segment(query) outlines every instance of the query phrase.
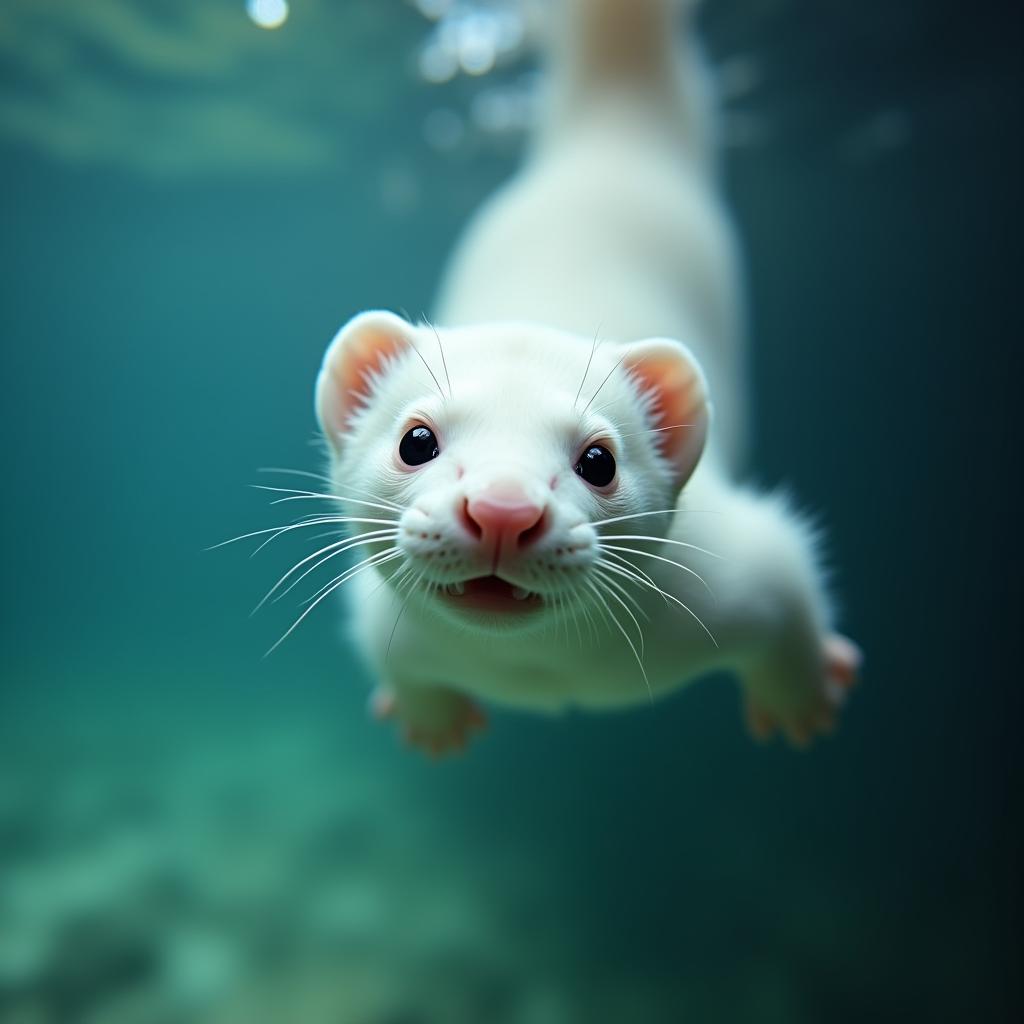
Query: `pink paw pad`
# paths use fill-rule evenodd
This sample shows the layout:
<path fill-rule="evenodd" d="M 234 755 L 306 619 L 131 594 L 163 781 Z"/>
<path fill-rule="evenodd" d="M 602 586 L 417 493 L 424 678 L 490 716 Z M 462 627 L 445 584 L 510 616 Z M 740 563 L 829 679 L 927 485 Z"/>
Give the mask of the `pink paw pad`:
<path fill-rule="evenodd" d="M 792 746 L 802 749 L 807 747 L 817 736 L 830 734 L 836 728 L 837 712 L 842 706 L 849 691 L 856 682 L 863 659 L 862 651 L 852 641 L 838 634 L 831 634 L 823 642 L 823 677 L 820 690 L 811 695 L 797 707 L 790 707 L 783 710 L 768 707 L 749 695 L 745 707 L 747 726 L 752 736 L 759 741 L 769 740 L 776 732 L 781 732 Z"/>
<path fill-rule="evenodd" d="M 371 693 L 368 705 L 370 713 L 375 720 L 382 721 L 390 719 L 395 716 L 397 704 L 395 694 L 387 689 L 378 687 Z"/>
<path fill-rule="evenodd" d="M 483 729 L 487 723 L 486 715 L 480 707 L 463 695 L 448 693 L 436 702 L 423 704 L 414 700 L 407 702 L 400 701 L 395 691 L 385 686 L 378 686 L 369 696 L 368 709 L 372 717 L 379 721 L 391 720 L 398 724 L 400 735 L 406 744 L 437 758 L 463 750 L 474 732 Z"/>
<path fill-rule="evenodd" d="M 847 638 L 839 634 L 832 634 L 825 640 L 824 647 L 826 675 L 829 681 L 846 690 L 855 685 L 863 660 L 863 653 L 857 645 Z"/>
<path fill-rule="evenodd" d="M 403 739 L 410 746 L 422 750 L 435 759 L 461 752 L 466 746 L 473 732 L 483 729 L 487 723 L 486 717 L 479 707 L 467 699 L 459 709 L 460 713 L 441 729 L 436 726 L 424 727 L 408 724 L 402 730 Z"/>

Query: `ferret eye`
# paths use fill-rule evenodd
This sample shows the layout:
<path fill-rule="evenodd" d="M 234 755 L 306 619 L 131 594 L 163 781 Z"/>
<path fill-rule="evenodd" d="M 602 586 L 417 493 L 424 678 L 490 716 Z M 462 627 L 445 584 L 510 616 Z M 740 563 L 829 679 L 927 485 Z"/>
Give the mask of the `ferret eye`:
<path fill-rule="evenodd" d="M 607 448 L 596 444 L 586 450 L 575 467 L 575 471 L 590 485 L 596 487 L 605 487 L 615 479 L 616 467 L 615 459 Z"/>
<path fill-rule="evenodd" d="M 399 454 L 403 462 L 410 466 L 418 466 L 430 461 L 439 455 L 439 446 L 435 435 L 428 427 L 421 425 L 412 428 L 404 435 L 399 445 Z"/>

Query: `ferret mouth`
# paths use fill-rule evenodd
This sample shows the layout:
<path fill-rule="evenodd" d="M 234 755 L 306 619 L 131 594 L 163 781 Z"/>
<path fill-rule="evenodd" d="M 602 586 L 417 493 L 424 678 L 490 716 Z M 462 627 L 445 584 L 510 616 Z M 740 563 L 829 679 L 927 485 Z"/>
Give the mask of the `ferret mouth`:
<path fill-rule="evenodd" d="M 442 597 L 451 607 L 507 615 L 522 615 L 537 611 L 544 603 L 540 595 L 528 591 L 496 575 L 488 575 L 445 585 L 439 589 Z"/>

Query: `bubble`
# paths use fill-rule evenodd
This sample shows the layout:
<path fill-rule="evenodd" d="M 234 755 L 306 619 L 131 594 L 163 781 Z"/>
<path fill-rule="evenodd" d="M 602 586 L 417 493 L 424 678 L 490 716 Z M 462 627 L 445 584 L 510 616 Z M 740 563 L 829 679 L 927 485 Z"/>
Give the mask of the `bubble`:
<path fill-rule="evenodd" d="M 481 13 L 470 15 L 464 18 L 459 26 L 458 43 L 458 51 L 459 63 L 467 74 L 477 76 L 484 75 L 493 69 L 497 55 L 497 40 L 496 25 L 493 17 Z"/>
<path fill-rule="evenodd" d="M 427 81 L 436 84 L 440 84 L 453 78 L 458 70 L 458 62 L 454 54 L 438 42 L 427 44 L 421 52 L 419 59 L 419 68 L 421 76 Z"/>
<path fill-rule="evenodd" d="M 438 20 L 447 14 L 452 6 L 453 0 L 416 0 L 416 5 L 422 15 L 431 20 Z"/>
<path fill-rule="evenodd" d="M 525 16 L 519 5 L 522 0 L 490 0 L 485 4 L 468 0 L 411 0 L 421 14 L 435 24 L 419 55 L 420 75 L 429 82 L 440 83 L 449 81 L 460 72 L 477 77 L 485 76 L 497 66 L 510 60 L 523 48 L 527 34 Z"/>
<path fill-rule="evenodd" d="M 520 47 L 524 41 L 525 29 L 522 13 L 511 10 L 495 12 L 493 16 L 495 38 L 498 49 L 503 53 L 509 53 Z"/>
<path fill-rule="evenodd" d="M 246 10 L 251 20 L 258 26 L 265 29 L 275 29 L 281 26 L 288 17 L 289 9 L 287 0 L 246 0 Z"/>

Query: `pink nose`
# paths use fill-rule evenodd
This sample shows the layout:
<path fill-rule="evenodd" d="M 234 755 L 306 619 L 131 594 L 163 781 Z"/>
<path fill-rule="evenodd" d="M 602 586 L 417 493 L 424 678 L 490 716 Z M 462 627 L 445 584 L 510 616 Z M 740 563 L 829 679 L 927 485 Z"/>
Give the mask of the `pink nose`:
<path fill-rule="evenodd" d="M 483 546 L 492 549 L 497 553 L 521 547 L 540 536 L 543 529 L 544 508 L 531 500 L 521 486 L 512 482 L 503 481 L 494 483 L 465 503 L 464 510 L 464 523 L 469 532 L 477 536 Z"/>

